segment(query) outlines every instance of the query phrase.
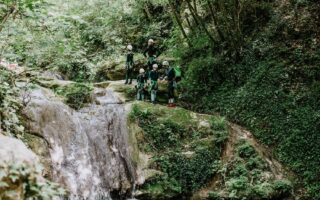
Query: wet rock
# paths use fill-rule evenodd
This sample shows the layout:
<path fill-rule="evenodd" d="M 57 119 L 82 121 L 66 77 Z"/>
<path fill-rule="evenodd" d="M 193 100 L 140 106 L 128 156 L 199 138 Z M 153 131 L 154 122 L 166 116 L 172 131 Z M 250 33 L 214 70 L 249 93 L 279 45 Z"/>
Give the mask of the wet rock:
<path fill-rule="evenodd" d="M 77 111 L 73 110 L 56 98 L 52 92 L 45 89 L 42 88 L 34 90 L 31 94 L 32 100 L 25 109 L 24 112 L 28 119 L 28 128 L 31 132 L 41 136 L 49 143 L 50 149 L 49 148 L 52 164 L 52 176 L 55 181 L 65 186 L 70 194 L 71 199 L 85 198 L 94 199 L 101 196 L 108 196 L 111 191 L 117 191 L 124 193 L 130 190 L 135 178 L 135 170 L 131 160 L 131 151 L 129 147 L 126 120 L 125 106 L 122 104 L 120 99 L 109 89 L 100 89 L 96 91 L 97 95 L 96 100 L 99 104 L 91 104 L 84 108 Z"/>
<path fill-rule="evenodd" d="M 30 166 L 34 166 L 38 163 L 39 159 L 38 158 L 31 150 L 27 148 L 23 142 L 17 139 L 9 137 L 4 136 L 0 134 L 0 165 L 4 165 L 10 163 L 24 163 Z"/>

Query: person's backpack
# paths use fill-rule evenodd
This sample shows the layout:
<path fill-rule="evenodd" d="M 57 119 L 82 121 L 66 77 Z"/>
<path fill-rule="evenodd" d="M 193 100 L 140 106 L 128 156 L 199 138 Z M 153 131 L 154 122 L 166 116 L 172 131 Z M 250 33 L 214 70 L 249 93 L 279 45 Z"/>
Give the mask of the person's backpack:
<path fill-rule="evenodd" d="M 175 80 L 178 82 L 181 81 L 182 75 L 181 69 L 180 66 L 175 66 L 177 67 L 174 67 L 175 76 Z"/>

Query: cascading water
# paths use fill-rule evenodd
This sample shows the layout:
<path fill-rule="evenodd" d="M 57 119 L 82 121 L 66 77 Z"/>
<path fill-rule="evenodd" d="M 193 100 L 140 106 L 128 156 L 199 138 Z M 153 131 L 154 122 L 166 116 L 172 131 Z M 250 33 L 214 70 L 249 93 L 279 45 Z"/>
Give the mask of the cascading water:
<path fill-rule="evenodd" d="M 30 121 L 29 127 L 32 132 L 39 134 L 46 139 L 50 147 L 50 151 L 52 162 L 52 167 L 53 179 L 57 182 L 65 186 L 69 192 L 68 198 L 73 200 L 84 199 L 92 200 L 101 199 L 110 199 L 110 191 L 116 191 L 121 195 L 131 190 L 134 186 L 135 178 L 135 169 L 131 161 L 131 148 L 128 142 L 127 127 L 125 108 L 120 99 L 109 89 L 95 89 L 96 98 L 95 103 L 78 111 L 71 109 L 54 96 L 51 91 L 44 89 L 37 89 L 32 92 L 31 97 L 31 101 L 25 111 L 26 114 Z"/>

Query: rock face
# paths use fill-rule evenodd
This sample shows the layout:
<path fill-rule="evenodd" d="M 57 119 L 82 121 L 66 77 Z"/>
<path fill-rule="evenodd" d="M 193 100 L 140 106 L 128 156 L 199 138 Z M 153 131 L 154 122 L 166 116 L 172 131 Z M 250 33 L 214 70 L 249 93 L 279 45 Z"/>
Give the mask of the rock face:
<path fill-rule="evenodd" d="M 96 89 L 96 103 L 89 106 L 78 111 L 73 110 L 56 98 L 52 92 L 45 89 L 41 88 L 34 90 L 31 94 L 31 101 L 24 111 L 29 121 L 29 130 L 33 133 L 42 137 L 48 142 L 52 163 L 52 176 L 55 181 L 63 185 L 69 191 L 71 199 L 80 199 L 84 198 L 89 199 L 107 198 L 111 193 L 118 192 L 122 194 L 128 192 L 133 186 L 135 179 L 135 169 L 131 161 L 131 149 L 128 143 L 126 120 L 125 107 L 115 94 L 109 89 Z"/>
<path fill-rule="evenodd" d="M 28 165 L 33 166 L 37 165 L 38 161 L 39 161 L 37 156 L 30 150 L 26 147 L 24 143 L 20 140 L 9 137 L 4 136 L 0 134 L 0 164 L 3 165 L 9 163 L 24 163 Z"/>
<path fill-rule="evenodd" d="M 25 183 L 23 179 L 25 175 L 24 174 L 20 174 L 18 170 L 13 174 L 13 170 L 12 169 L 14 165 L 17 169 L 19 166 L 23 166 L 27 169 L 31 171 L 36 171 L 37 166 L 39 165 L 39 161 L 37 156 L 30 150 L 24 145 L 22 141 L 9 137 L 4 136 L 0 134 L 0 199 L 13 200 L 21 200 L 25 199 L 24 188 Z M 38 175 L 39 182 L 43 180 L 40 174 L 35 174 Z"/>

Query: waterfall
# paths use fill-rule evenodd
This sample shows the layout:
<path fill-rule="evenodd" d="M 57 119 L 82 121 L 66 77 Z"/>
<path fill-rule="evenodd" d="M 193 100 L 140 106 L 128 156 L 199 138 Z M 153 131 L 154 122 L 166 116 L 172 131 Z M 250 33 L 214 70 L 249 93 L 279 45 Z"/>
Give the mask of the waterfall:
<path fill-rule="evenodd" d="M 112 90 L 108 89 L 95 89 L 96 98 L 95 103 L 91 104 L 86 107 L 76 111 L 68 107 L 49 90 L 41 88 L 33 91 L 31 95 L 31 101 L 25 110 L 25 112 L 30 121 L 29 128 L 32 132 L 39 134 L 46 139 L 50 147 L 50 154 L 52 162 L 52 176 L 54 181 L 63 185 L 69 191 L 68 199 L 74 200 L 83 199 L 91 200 L 102 199 L 111 199 L 111 193 L 116 192 L 119 196 L 127 194 L 134 188 L 135 176 L 135 169 L 131 161 L 131 148 L 128 140 L 126 112 L 125 106 Z"/>

